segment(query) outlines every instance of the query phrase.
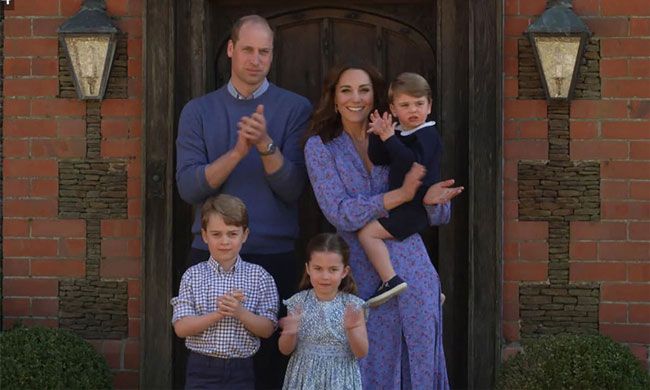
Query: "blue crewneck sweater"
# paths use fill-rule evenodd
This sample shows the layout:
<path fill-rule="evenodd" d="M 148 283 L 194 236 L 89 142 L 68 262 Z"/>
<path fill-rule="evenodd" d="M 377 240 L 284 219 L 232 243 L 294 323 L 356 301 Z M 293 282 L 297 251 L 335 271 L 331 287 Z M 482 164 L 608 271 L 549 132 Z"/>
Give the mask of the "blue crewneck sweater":
<path fill-rule="evenodd" d="M 249 215 L 250 234 L 241 253 L 254 254 L 272 254 L 292 251 L 298 234 L 298 199 L 305 184 L 306 176 L 301 141 L 311 113 L 311 105 L 304 97 L 270 84 L 268 90 L 258 97 L 250 100 L 239 100 L 232 96 L 225 86 L 213 92 L 190 101 L 181 112 L 176 143 L 177 153 L 176 183 L 181 198 L 195 207 L 195 217 L 192 229 L 194 236 L 192 247 L 207 250 L 207 246 L 201 238 L 200 207 L 207 197 L 220 193 L 224 193 L 239 197 L 246 204 Z M 219 188 L 210 188 L 205 176 L 205 167 L 234 147 L 237 139 L 237 124 L 242 117 L 251 115 L 259 104 L 263 104 L 268 133 L 284 156 L 284 165 L 272 175 L 265 174 L 260 155 L 254 147 Z"/>

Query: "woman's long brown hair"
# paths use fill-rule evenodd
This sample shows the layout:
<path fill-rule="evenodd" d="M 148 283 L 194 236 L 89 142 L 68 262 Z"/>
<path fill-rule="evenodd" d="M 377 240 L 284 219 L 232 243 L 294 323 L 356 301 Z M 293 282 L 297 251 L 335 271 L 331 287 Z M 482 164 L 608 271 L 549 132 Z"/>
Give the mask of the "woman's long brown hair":
<path fill-rule="evenodd" d="M 387 101 L 385 81 L 380 72 L 372 66 L 366 64 L 346 63 L 334 67 L 329 71 L 324 83 L 320 100 L 316 109 L 313 114 L 309 129 L 306 133 L 305 141 L 310 137 L 316 135 L 320 136 L 323 143 L 327 143 L 340 135 L 343 130 L 340 114 L 335 111 L 335 103 L 336 87 L 343 72 L 352 69 L 358 69 L 364 71 L 369 75 L 373 89 L 374 107 L 382 113 L 387 109 L 386 99 Z"/>
<path fill-rule="evenodd" d="M 307 257 L 306 266 L 308 265 L 314 252 L 320 252 L 335 253 L 341 256 L 344 267 L 349 267 L 349 256 L 350 252 L 348 244 L 337 234 L 331 233 L 322 233 L 313 237 L 309 242 L 306 249 L 306 255 Z M 347 276 L 343 278 L 339 286 L 339 290 L 351 294 L 357 294 L 357 286 L 350 271 Z M 299 291 L 313 288 L 309 276 L 305 270 L 303 270 L 303 275 L 299 284 Z"/>

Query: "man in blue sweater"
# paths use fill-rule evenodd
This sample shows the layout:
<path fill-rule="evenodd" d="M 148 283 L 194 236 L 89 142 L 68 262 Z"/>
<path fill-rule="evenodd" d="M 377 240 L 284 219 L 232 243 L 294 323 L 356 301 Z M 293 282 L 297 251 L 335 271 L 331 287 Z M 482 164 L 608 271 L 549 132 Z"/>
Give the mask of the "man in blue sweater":
<path fill-rule="evenodd" d="M 298 232 L 298 201 L 306 180 L 301 140 L 311 114 L 311 106 L 306 98 L 271 84 L 266 78 L 273 58 L 273 32 L 265 19 L 256 15 L 249 15 L 238 20 L 233 27 L 226 51 L 231 61 L 231 77 L 228 84 L 215 91 L 188 102 L 181 112 L 176 143 L 177 151 L 176 181 L 181 198 L 195 206 L 196 213 L 192 229 L 194 236 L 188 266 L 207 260 L 209 256 L 208 248 L 201 238 L 200 206 L 207 197 L 219 193 L 230 194 L 243 200 L 249 212 L 250 234 L 240 256 L 246 261 L 261 265 L 273 276 L 283 300 L 295 293 L 297 264 L 294 247 Z M 277 336 L 265 340 L 256 358 L 256 376 L 257 388 L 281 388 L 286 362 L 277 349 Z"/>

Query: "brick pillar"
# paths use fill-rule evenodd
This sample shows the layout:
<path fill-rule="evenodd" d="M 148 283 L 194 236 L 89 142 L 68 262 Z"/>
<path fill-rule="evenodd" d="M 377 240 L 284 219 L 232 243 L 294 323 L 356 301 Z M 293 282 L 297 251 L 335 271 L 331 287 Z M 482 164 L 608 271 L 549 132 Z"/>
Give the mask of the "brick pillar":
<path fill-rule="evenodd" d="M 596 162 L 570 160 L 569 103 L 551 103 L 548 107 L 548 161 L 519 161 L 518 170 L 519 221 L 548 221 L 548 281 L 540 283 L 520 283 L 519 294 L 522 339 L 543 334 L 579 333 L 598 331 L 599 283 L 569 283 L 569 249 L 571 221 L 596 221 L 600 219 L 600 164 Z"/>
<path fill-rule="evenodd" d="M 89 100 L 86 104 L 86 158 L 59 160 L 59 219 L 82 219 L 86 221 L 86 279 L 67 279 L 59 281 L 60 314 L 58 326 L 72 330 L 86 338 L 97 339 L 121 339 L 127 337 L 128 323 L 127 307 L 128 299 L 126 281 L 105 281 L 100 279 L 101 255 L 101 219 L 127 219 L 127 181 L 126 162 L 120 159 L 102 159 L 101 154 L 101 117 L 100 113 L 101 102 Z"/>

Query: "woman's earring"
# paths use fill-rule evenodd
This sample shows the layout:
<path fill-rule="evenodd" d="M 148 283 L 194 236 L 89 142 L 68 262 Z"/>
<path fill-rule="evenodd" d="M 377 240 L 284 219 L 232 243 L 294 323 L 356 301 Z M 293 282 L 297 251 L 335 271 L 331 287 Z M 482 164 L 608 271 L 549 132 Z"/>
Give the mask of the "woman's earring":
<path fill-rule="evenodd" d="M 338 114 L 338 106 L 339 105 L 335 104 L 334 109 L 335 113 Z"/>

